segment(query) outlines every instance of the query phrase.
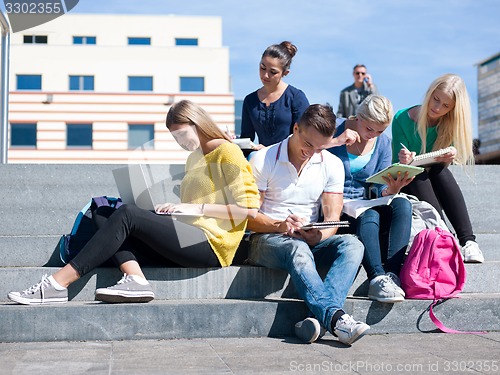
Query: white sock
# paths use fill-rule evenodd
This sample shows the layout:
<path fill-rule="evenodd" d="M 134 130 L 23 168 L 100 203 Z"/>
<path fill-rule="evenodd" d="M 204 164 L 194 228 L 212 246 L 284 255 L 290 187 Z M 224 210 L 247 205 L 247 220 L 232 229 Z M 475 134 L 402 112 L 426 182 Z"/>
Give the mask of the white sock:
<path fill-rule="evenodd" d="M 48 277 L 48 279 L 52 285 L 56 290 L 65 290 L 66 288 L 62 286 L 54 279 L 52 275 Z"/>
<path fill-rule="evenodd" d="M 142 285 L 148 285 L 149 283 L 146 279 L 138 275 L 128 275 L 131 277 L 139 284 Z"/>

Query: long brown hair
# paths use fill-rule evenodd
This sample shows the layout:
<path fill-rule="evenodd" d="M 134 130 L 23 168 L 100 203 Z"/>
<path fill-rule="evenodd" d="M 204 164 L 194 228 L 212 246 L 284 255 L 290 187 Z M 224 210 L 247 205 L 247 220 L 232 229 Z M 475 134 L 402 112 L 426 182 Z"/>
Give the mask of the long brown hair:
<path fill-rule="evenodd" d="M 172 124 L 183 124 L 194 125 L 197 131 L 204 135 L 208 140 L 215 139 L 224 139 L 230 141 L 232 141 L 230 137 L 223 131 L 219 128 L 206 111 L 198 105 L 188 100 L 182 100 L 173 104 L 167 114 L 166 121 L 166 125 L 169 130 Z"/>

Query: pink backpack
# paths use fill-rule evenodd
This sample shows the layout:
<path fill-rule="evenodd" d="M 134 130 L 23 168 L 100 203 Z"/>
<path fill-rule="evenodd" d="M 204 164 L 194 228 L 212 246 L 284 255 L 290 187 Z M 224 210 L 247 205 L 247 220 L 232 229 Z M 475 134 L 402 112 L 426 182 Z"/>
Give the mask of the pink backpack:
<path fill-rule="evenodd" d="M 448 333 L 468 333 L 447 328 L 435 316 L 432 309 L 435 305 L 442 302 L 446 299 L 456 297 L 463 289 L 466 279 L 466 272 L 459 246 L 454 236 L 449 232 L 439 227 L 433 229 L 424 229 L 416 235 L 400 272 L 401 285 L 406 294 L 406 298 L 413 299 L 428 299 L 433 300 L 428 309 L 431 320 L 442 331 Z"/>
<path fill-rule="evenodd" d="M 466 272 L 459 246 L 453 235 L 439 227 L 433 229 L 425 229 L 419 232 L 415 237 L 407 257 L 402 267 L 400 275 L 402 287 L 406 294 L 406 298 L 415 299 L 430 299 L 435 300 L 454 297 L 463 290 L 466 279 Z"/>

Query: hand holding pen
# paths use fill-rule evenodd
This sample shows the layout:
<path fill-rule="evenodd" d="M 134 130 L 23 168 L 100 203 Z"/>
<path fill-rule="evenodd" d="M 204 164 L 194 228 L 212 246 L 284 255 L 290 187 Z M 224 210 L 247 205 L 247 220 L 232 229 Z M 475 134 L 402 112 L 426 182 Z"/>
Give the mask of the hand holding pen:
<path fill-rule="evenodd" d="M 288 209 L 288 210 L 290 214 L 285 220 L 285 221 L 287 225 L 287 231 L 289 235 L 293 234 L 295 230 L 300 229 L 304 224 L 304 219 L 294 214 L 291 209 Z"/>
<path fill-rule="evenodd" d="M 411 152 L 403 143 L 400 143 L 402 147 L 402 148 L 398 154 L 399 162 L 403 164 L 411 164 L 412 161 L 416 154 L 415 152 Z"/>

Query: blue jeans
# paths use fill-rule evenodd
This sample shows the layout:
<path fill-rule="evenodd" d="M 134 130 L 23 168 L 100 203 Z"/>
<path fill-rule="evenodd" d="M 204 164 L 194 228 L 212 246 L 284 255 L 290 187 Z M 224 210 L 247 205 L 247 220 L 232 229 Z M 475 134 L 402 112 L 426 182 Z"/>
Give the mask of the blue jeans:
<path fill-rule="evenodd" d="M 397 275 L 399 274 L 407 246 L 410 238 L 412 218 L 412 206 L 410 201 L 405 198 L 399 197 L 392 200 L 390 205 L 379 206 L 369 209 L 359 216 L 356 223 L 356 233 L 358 237 L 364 245 L 365 249 L 364 255 L 362 263 L 367 273 L 368 279 L 371 280 L 377 276 L 383 275 L 387 272 L 392 272 Z M 386 258 L 385 265 L 385 271 L 382 265 L 381 245 Z"/>
<path fill-rule="evenodd" d="M 314 315 L 327 329 L 331 330 L 331 323 L 333 315 L 342 308 L 350 288 L 358 271 L 363 255 L 364 249 L 362 243 L 353 235 L 333 235 L 311 248 L 302 240 L 279 234 L 257 234 L 250 235 L 249 261 L 253 264 L 270 268 L 287 270 L 299 295 L 305 302 L 309 309 Z M 323 281 L 317 270 L 316 265 L 322 268 L 326 267 L 328 271 Z"/>

